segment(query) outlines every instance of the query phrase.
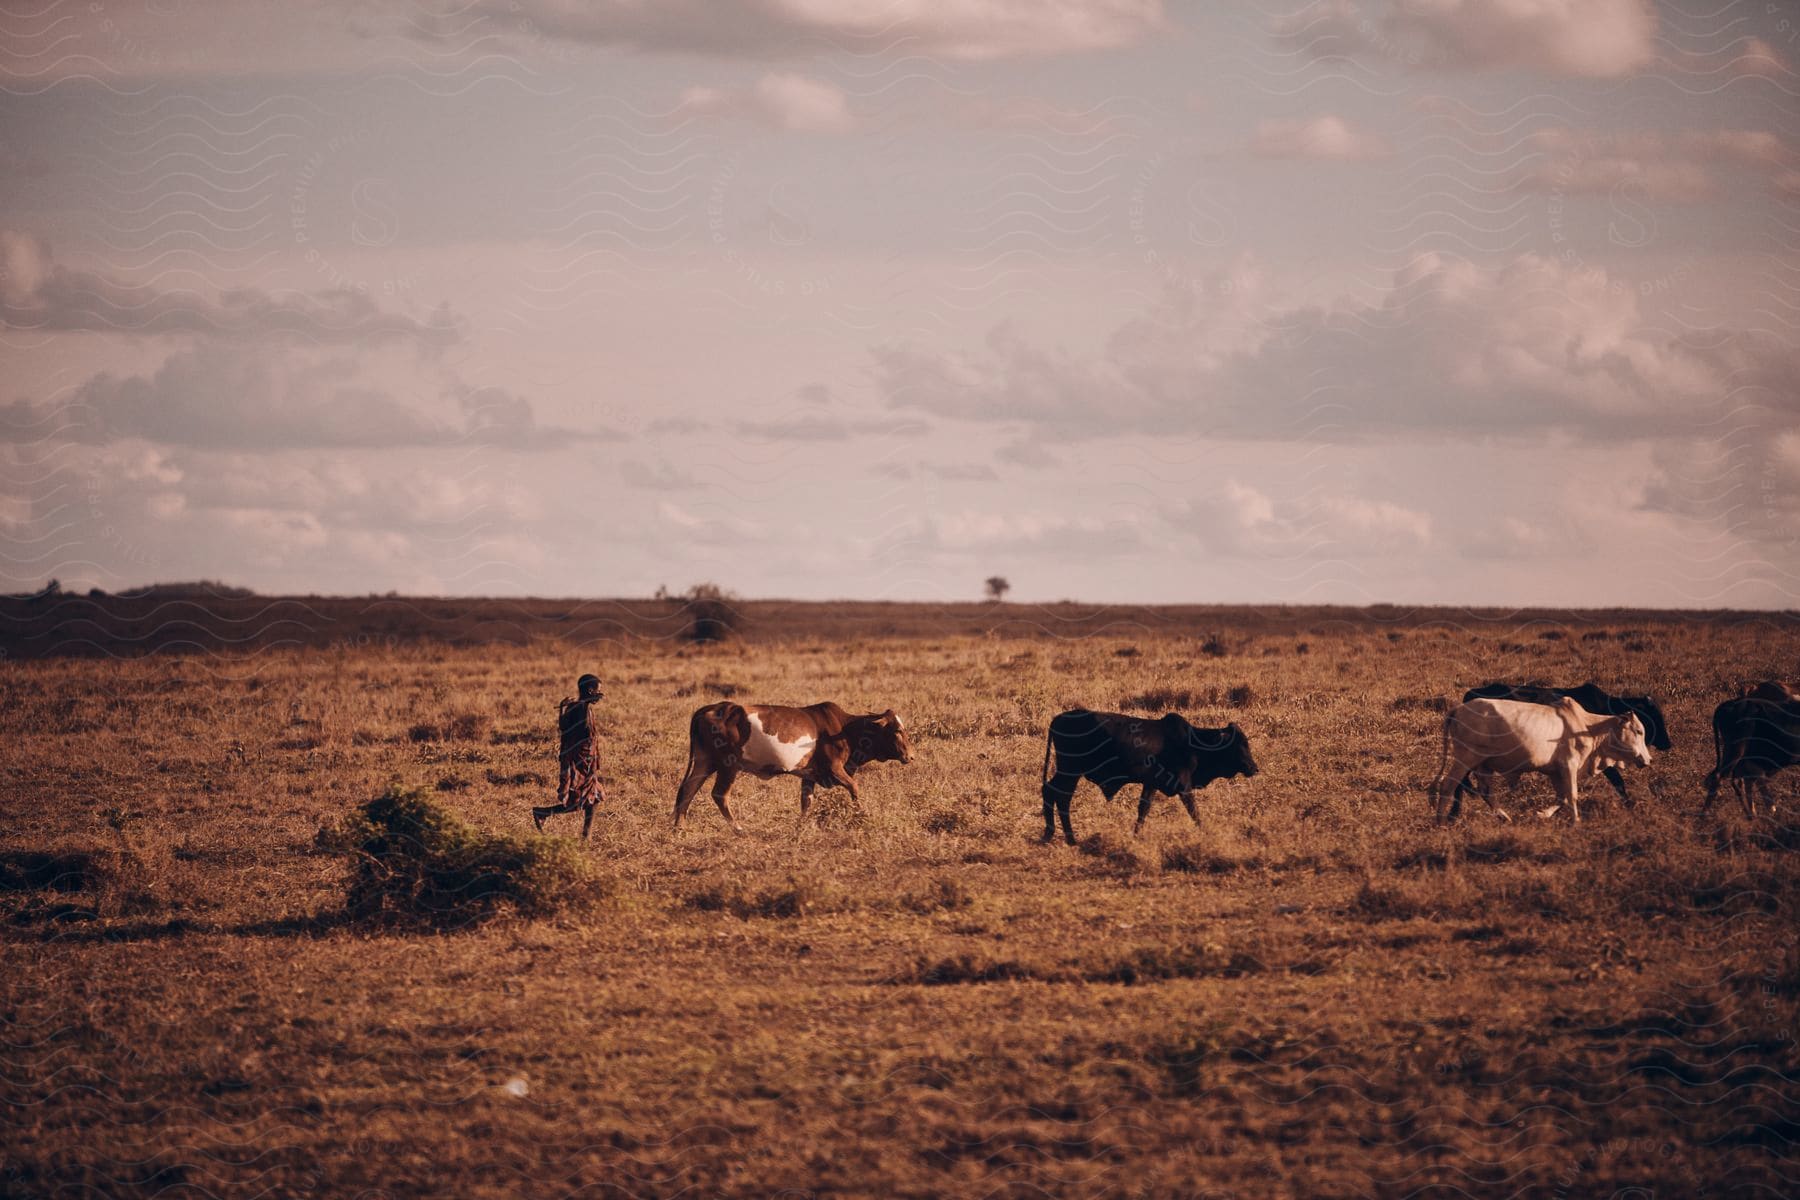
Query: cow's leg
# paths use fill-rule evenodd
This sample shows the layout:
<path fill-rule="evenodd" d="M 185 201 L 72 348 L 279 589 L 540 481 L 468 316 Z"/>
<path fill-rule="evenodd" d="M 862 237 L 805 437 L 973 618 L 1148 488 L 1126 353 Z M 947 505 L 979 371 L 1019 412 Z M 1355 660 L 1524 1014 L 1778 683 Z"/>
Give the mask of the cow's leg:
<path fill-rule="evenodd" d="M 1140 796 L 1137 817 L 1134 827 L 1134 835 L 1139 835 L 1151 809 L 1157 791 L 1154 785 L 1150 783 L 1145 783 Z"/>
<path fill-rule="evenodd" d="M 704 783 L 707 777 L 714 772 L 696 755 L 691 756 L 687 771 L 679 786 L 674 809 L 674 827 L 680 829 L 692 800 Z"/>
<path fill-rule="evenodd" d="M 1469 777 L 1475 781 L 1475 789 L 1484 801 L 1491 812 L 1504 822 L 1511 823 L 1512 819 L 1509 813 L 1498 805 L 1494 797 L 1496 775 L 1491 771 L 1477 775 L 1473 774 Z M 1509 781 L 1509 791 L 1516 791 L 1519 782 L 1516 777 Z"/>
<path fill-rule="evenodd" d="M 1741 802 L 1747 818 L 1754 820 L 1756 816 L 1756 790 L 1760 784 L 1765 790 L 1765 800 L 1767 800 L 1766 785 L 1766 778 L 1754 776 L 1740 777 L 1736 782 Z"/>
<path fill-rule="evenodd" d="M 1448 815 L 1448 819 L 1453 822 L 1460 818 L 1463 806 L 1463 800 L 1466 795 L 1475 794 L 1480 795 L 1492 808 L 1491 789 L 1491 776 L 1478 775 L 1472 772 L 1459 783 L 1454 790 Z"/>
<path fill-rule="evenodd" d="M 1704 783 L 1705 793 L 1701 813 L 1708 812 L 1717 800 L 1720 781 L 1720 769 L 1716 767 L 1705 776 Z"/>
<path fill-rule="evenodd" d="M 804 824 L 811 806 L 815 784 L 811 778 L 802 778 L 801 783 L 799 819 L 797 823 L 797 827 Z"/>
<path fill-rule="evenodd" d="M 1580 820 L 1578 804 L 1578 789 L 1576 773 L 1573 767 L 1564 767 L 1553 776 L 1559 800 L 1570 808 L 1572 822 L 1578 824 Z"/>
<path fill-rule="evenodd" d="M 1047 843 L 1054 841 L 1057 815 L 1059 811 L 1067 838 L 1071 845 L 1074 841 L 1073 833 L 1069 831 L 1069 815 L 1071 799 L 1080 777 L 1059 772 L 1042 786 L 1043 810 L 1045 825 L 1043 841 Z"/>
<path fill-rule="evenodd" d="M 727 794 L 736 776 L 735 770 L 725 769 L 719 772 L 713 783 L 712 796 L 716 805 L 735 833 L 742 834 L 744 830 L 732 813 L 727 802 Z"/>
<path fill-rule="evenodd" d="M 1628 808 L 1634 807 L 1635 802 L 1631 799 L 1621 770 L 1616 766 L 1607 766 L 1602 769 L 1602 773 L 1618 795 L 1623 805 Z"/>
<path fill-rule="evenodd" d="M 1469 772 L 1458 759 L 1452 758 L 1446 765 L 1446 770 L 1433 789 L 1437 823 L 1441 825 L 1455 819 L 1460 813 L 1459 793 L 1466 782 Z"/>
<path fill-rule="evenodd" d="M 1453 822 L 1460 818 L 1463 806 L 1463 797 L 1470 795 L 1480 796 L 1490 810 L 1495 810 L 1496 806 L 1493 797 L 1494 777 L 1491 772 L 1479 772 L 1471 770 L 1457 786 L 1453 795 L 1449 813 L 1449 820 Z"/>
<path fill-rule="evenodd" d="M 1179 798 L 1197 829 L 1202 826 L 1198 816 L 1193 790 L 1189 788 L 1184 790 L 1180 793 Z"/>
<path fill-rule="evenodd" d="M 853 803 L 860 809 L 860 797 L 850 773 L 833 764 L 830 769 L 833 782 L 847 791 Z"/>

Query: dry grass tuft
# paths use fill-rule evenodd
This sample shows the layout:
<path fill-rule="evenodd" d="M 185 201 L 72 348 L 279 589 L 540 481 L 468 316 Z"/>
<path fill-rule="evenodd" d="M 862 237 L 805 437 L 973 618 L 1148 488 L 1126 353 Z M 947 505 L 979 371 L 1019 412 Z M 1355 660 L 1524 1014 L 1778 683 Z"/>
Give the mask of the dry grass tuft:
<path fill-rule="evenodd" d="M 464 712 L 453 715 L 440 723 L 422 722 L 412 725 L 407 731 L 407 738 L 414 743 L 453 742 L 484 742 L 491 739 L 493 732 L 493 720 L 490 714 L 478 712 Z"/>
<path fill-rule="evenodd" d="M 960 809 L 939 809 L 928 814 L 923 821 L 923 828 L 930 833 L 942 835 L 953 835 L 965 831 L 969 826 L 969 820 Z"/>
<path fill-rule="evenodd" d="M 1123 878 L 1141 873 L 1149 869 L 1149 865 L 1134 844 L 1116 835 L 1104 832 L 1096 832 L 1081 840 L 1077 847 L 1081 853 L 1097 860 L 1099 867 L 1107 873 Z"/>
<path fill-rule="evenodd" d="M 964 884 L 950 876 L 939 876 L 923 891 L 908 893 L 901 898 L 900 907 L 909 911 L 921 914 L 958 911 L 973 907 L 975 896 Z"/>
<path fill-rule="evenodd" d="M 1120 703 L 1123 709 L 1135 709 L 1153 712 L 1179 711 L 1194 707 L 1202 702 L 1202 695 L 1193 689 L 1163 686 L 1149 689 L 1122 699 Z"/>
<path fill-rule="evenodd" d="M 1161 866 L 1164 871 L 1182 872 L 1198 874 L 1222 875 L 1241 870 L 1256 869 L 1264 865 L 1262 858 L 1254 855 L 1241 858 L 1219 852 L 1212 847 L 1195 842 L 1183 842 L 1165 846 L 1161 853 Z"/>
<path fill-rule="evenodd" d="M 712 885 L 689 896 L 688 907 L 705 912 L 727 912 L 741 919 L 763 918 L 790 919 L 828 913 L 851 912 L 861 907 L 857 899 L 828 882 L 804 875 L 792 875 L 781 885 L 759 890 L 746 889 L 725 884 Z"/>
<path fill-rule="evenodd" d="M 1398 879 L 1382 882 L 1372 877 L 1365 878 L 1346 910 L 1346 914 L 1370 921 L 1396 921 L 1422 918 L 1445 919 L 1476 915 L 1481 907 L 1481 895 L 1458 873 L 1446 871 L 1432 873 L 1422 878 Z"/>
<path fill-rule="evenodd" d="M 996 959 L 972 952 L 936 960 L 918 959 L 910 969 L 890 979 L 889 983 L 934 986 L 1039 980 L 1044 979 L 1044 973 L 1037 967 L 1011 959 Z"/>
<path fill-rule="evenodd" d="M 1215 944 L 1204 945 L 1140 946 L 1112 960 L 1109 964 L 1083 976 L 1087 981 L 1117 983 L 1129 985 L 1173 979 L 1190 979 L 1212 977 L 1233 979 L 1267 970 L 1266 954 L 1241 949 L 1233 951 Z"/>
<path fill-rule="evenodd" d="M 186 907 L 184 883 L 188 875 L 163 848 L 147 853 L 130 846 L 79 845 L 44 851 L 19 851 L 0 855 L 0 892 L 35 893 L 13 917 L 21 925 L 44 920 L 67 921 L 139 916 Z"/>

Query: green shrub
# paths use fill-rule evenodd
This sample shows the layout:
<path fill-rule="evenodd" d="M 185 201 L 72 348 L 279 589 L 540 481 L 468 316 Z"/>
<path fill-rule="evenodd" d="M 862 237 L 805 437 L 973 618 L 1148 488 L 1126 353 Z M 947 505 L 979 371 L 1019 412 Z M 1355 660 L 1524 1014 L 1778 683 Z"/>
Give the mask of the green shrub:
<path fill-rule="evenodd" d="M 559 839 L 484 834 L 431 801 L 423 790 L 390 789 L 339 824 L 319 831 L 320 847 L 353 859 L 344 912 L 352 922 L 386 926 L 411 926 L 437 929 L 467 927 L 508 913 L 533 918 L 600 899 L 606 891 L 573 844 Z"/>

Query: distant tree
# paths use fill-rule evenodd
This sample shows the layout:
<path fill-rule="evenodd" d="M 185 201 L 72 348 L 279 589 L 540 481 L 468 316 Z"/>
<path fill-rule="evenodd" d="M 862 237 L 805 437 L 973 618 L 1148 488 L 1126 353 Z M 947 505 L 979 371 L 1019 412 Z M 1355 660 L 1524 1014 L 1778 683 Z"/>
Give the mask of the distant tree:
<path fill-rule="evenodd" d="M 60 581 L 52 577 L 41 590 L 29 598 L 34 601 L 44 600 L 58 597 L 63 593 Z"/>
<path fill-rule="evenodd" d="M 1003 600 L 1006 593 L 1011 590 L 1011 583 L 1004 577 L 996 575 L 988 578 L 985 582 L 985 590 L 988 598 L 997 603 Z"/>
<path fill-rule="evenodd" d="M 708 582 L 692 585 L 684 595 L 684 608 L 689 618 L 688 625 L 683 634 L 688 640 L 696 642 L 722 641 L 738 632 L 743 623 L 743 614 L 738 606 L 739 598 L 719 585 Z"/>
<path fill-rule="evenodd" d="M 672 598 L 668 588 L 665 584 L 658 584 L 653 595 L 653 599 L 659 601 L 665 601 Z"/>

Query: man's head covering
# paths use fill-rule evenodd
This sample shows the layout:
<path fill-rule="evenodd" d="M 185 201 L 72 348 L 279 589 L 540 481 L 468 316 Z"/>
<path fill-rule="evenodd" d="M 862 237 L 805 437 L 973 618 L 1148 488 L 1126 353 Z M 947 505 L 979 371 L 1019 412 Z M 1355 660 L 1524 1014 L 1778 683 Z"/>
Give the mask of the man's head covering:
<path fill-rule="evenodd" d="M 597 698 L 603 695 L 600 685 L 601 681 L 595 674 L 583 674 L 577 681 L 578 694 L 583 697 L 593 696 Z"/>

